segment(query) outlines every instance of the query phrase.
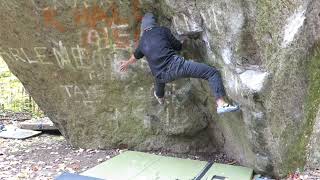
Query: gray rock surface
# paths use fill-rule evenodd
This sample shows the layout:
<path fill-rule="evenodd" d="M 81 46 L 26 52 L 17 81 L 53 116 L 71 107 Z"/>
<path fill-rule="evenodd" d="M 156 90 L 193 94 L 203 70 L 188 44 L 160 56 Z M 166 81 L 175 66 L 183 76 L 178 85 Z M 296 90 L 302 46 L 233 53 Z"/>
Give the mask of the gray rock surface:
<path fill-rule="evenodd" d="M 213 1 L 209 0 L 177 1 L 170 0 L 158 1 L 152 0 L 90 1 L 80 0 L 76 1 L 34 0 L 18 1 L 0 1 L 0 16 L 2 24 L 0 31 L 0 56 L 5 60 L 12 71 L 22 82 L 39 105 L 57 126 L 70 143 L 76 146 L 93 148 L 126 147 L 141 150 L 151 150 L 164 149 L 176 152 L 187 153 L 194 151 L 212 152 L 221 149 L 243 164 L 273 175 L 282 176 L 307 164 L 315 165 L 319 164 L 320 154 L 316 145 L 319 141 L 317 113 L 319 109 L 320 97 L 320 60 L 319 56 L 320 18 L 320 4 L 317 0 L 271 1 L 235 0 Z M 210 96 L 207 82 L 191 79 L 180 80 L 167 85 L 167 101 L 165 106 L 159 106 L 153 96 L 152 79 L 145 59 L 130 68 L 128 73 L 119 72 L 119 62 L 129 57 L 139 37 L 139 21 L 143 12 L 152 11 L 158 16 L 161 24 L 170 28 L 177 35 L 186 34 L 190 37 L 184 45 L 183 54 L 186 58 L 216 66 L 221 70 L 229 97 L 233 101 L 241 105 L 242 112 L 218 116 L 215 112 L 214 98 Z"/>

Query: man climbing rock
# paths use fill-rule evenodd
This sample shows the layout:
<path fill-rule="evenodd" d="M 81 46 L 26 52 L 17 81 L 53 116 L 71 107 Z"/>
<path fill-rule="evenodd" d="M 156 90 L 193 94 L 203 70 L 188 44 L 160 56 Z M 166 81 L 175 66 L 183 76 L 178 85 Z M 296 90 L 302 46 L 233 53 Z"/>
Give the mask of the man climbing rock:
<path fill-rule="evenodd" d="M 175 51 L 180 51 L 182 47 L 182 43 L 176 39 L 168 28 L 158 26 L 155 17 L 152 13 L 147 13 L 143 16 L 141 27 L 142 35 L 139 44 L 137 48 L 129 60 L 121 62 L 120 71 L 126 71 L 129 65 L 134 63 L 145 56 L 155 80 L 155 88 L 154 95 L 160 104 L 164 104 L 165 88 L 165 84 L 180 78 L 200 78 L 208 81 L 211 90 L 216 99 L 217 107 L 217 113 L 219 114 L 229 112 L 237 111 L 240 106 L 234 106 L 227 103 L 224 98 L 226 94 L 224 88 L 220 73 L 216 68 L 204 64 L 186 60 L 182 57 L 177 55 Z"/>

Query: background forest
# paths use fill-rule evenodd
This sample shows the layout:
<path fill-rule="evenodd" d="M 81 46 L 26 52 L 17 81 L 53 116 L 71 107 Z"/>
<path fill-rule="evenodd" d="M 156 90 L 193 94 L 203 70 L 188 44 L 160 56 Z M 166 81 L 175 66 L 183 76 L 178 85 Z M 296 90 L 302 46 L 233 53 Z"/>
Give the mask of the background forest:
<path fill-rule="evenodd" d="M 23 86 L 21 82 L 11 73 L 6 64 L 0 56 L 0 107 L 1 113 L 12 112 L 25 112 L 30 113 L 35 117 L 42 116 L 43 114 L 41 110 L 40 110 L 38 106 Z"/>

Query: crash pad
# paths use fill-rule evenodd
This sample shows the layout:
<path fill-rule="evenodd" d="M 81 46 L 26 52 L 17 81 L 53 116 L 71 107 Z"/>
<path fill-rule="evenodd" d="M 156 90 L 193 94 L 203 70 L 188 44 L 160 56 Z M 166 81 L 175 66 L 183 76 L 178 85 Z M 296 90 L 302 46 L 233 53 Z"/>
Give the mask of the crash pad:
<path fill-rule="evenodd" d="M 64 173 L 54 179 L 57 180 L 103 180 L 101 179 L 96 178 L 85 176 L 84 176 L 76 174 L 66 172 Z"/>
<path fill-rule="evenodd" d="M 127 151 L 117 156 L 90 169 L 81 174 L 82 175 L 104 179 L 117 180 L 148 180 L 152 179 L 163 180 L 188 180 L 197 178 L 203 180 L 212 178 L 215 174 L 218 178 L 223 176 L 228 177 L 228 180 L 251 180 L 253 171 L 252 169 L 235 166 L 230 166 L 221 164 L 215 164 L 208 166 L 208 162 L 170 157 L 162 156 L 139 152 Z M 213 168 L 219 168 L 214 171 Z M 210 172 L 210 174 L 206 173 Z"/>
<path fill-rule="evenodd" d="M 202 179 L 218 180 L 247 180 L 252 179 L 253 171 L 252 169 L 245 167 L 228 165 L 215 163 L 212 166 L 203 177 Z"/>
<path fill-rule="evenodd" d="M 6 126 L 6 131 L 1 131 L 0 134 L 0 138 L 13 139 L 25 139 L 38 135 L 42 133 L 41 131 L 37 131 L 22 129 L 12 126 Z"/>

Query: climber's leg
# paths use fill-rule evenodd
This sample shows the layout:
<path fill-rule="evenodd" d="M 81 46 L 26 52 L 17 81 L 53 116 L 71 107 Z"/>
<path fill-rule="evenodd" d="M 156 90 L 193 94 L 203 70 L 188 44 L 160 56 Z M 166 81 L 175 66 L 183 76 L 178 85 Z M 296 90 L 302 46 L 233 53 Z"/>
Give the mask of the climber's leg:
<path fill-rule="evenodd" d="M 224 97 L 226 95 L 221 76 L 219 71 L 214 67 L 209 66 L 205 64 L 191 61 L 187 61 L 182 58 L 183 57 L 175 56 L 173 63 L 170 67 L 170 71 L 166 74 L 167 78 L 168 79 L 172 80 L 180 78 L 200 78 L 208 81 L 211 91 L 212 95 L 216 98 L 217 108 L 218 113 L 230 112 L 238 110 L 240 108 L 237 106 L 232 106 L 225 102 Z"/>
<path fill-rule="evenodd" d="M 165 87 L 165 83 L 161 82 L 159 82 L 156 78 L 154 85 L 154 95 L 158 101 L 160 105 L 161 104 L 164 104 Z"/>
<path fill-rule="evenodd" d="M 220 72 L 214 67 L 209 66 L 205 64 L 191 61 L 187 61 L 182 58 L 178 56 L 177 55 L 173 65 L 171 65 L 170 71 L 169 75 L 171 80 L 182 78 L 200 78 L 206 80 L 208 80 L 212 95 L 217 99 L 221 99 L 222 97 L 226 95 L 221 77 Z"/>

